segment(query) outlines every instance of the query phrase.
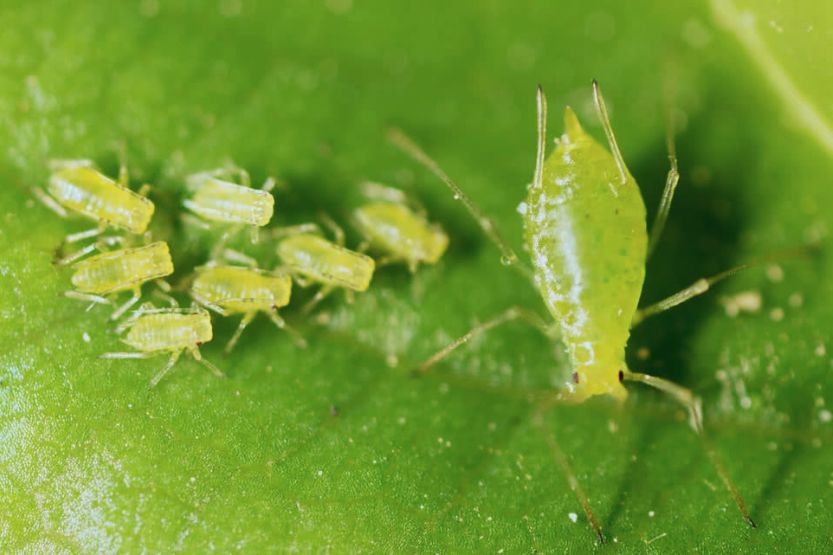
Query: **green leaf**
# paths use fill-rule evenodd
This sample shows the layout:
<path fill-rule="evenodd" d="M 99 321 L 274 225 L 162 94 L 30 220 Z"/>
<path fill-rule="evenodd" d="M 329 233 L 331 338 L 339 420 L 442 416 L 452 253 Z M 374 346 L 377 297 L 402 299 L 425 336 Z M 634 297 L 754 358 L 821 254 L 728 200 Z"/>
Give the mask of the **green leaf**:
<path fill-rule="evenodd" d="M 377 0 L 273 3 L 238 0 L 203 2 L 141 0 L 137 3 L 73 2 L 22 3 L 0 7 L 0 222 L 0 544 L 5 552 L 265 552 L 542 552 L 590 550 L 597 541 L 547 441 L 550 431 L 566 455 L 609 540 L 628 552 L 830 551 L 833 497 L 830 409 L 833 314 L 829 230 L 833 199 L 831 150 L 808 122 L 831 122 L 829 52 L 833 19 L 826 2 L 805 0 L 795 9 L 764 4 L 752 11 L 769 59 L 746 43 L 729 8 L 748 9 L 751 3 L 577 3 L 425 2 L 408 5 Z M 32 199 L 29 188 L 46 182 L 49 158 L 91 157 L 113 174 L 119 141 L 127 143 L 133 186 L 150 181 L 158 209 L 153 232 L 173 245 L 178 280 L 205 257 L 213 237 L 190 230 L 177 216 L 185 174 L 234 159 L 260 180 L 275 174 L 290 185 L 277 193 L 278 225 L 307 221 L 323 209 L 345 224 L 360 179 L 371 178 L 413 189 L 453 239 L 444 262 L 411 275 L 402 268 L 381 268 L 370 289 L 349 306 L 337 295 L 312 319 L 291 308 L 285 315 L 310 341 L 301 351 L 264 319 L 257 319 L 229 358 L 220 349 L 237 321 L 217 321 L 215 341 L 203 353 L 229 374 L 221 381 L 187 359 L 150 393 L 146 383 L 164 360 L 103 361 L 97 355 L 120 348 L 106 315 L 64 298 L 70 272 L 50 264 L 63 235 L 84 228 L 85 222 L 60 220 Z M 664 66 L 673 77 L 682 181 L 665 235 L 649 267 L 644 302 L 652 302 L 731 265 L 810 241 L 821 241 L 821 254 L 744 272 L 702 298 L 646 322 L 630 339 L 631 366 L 677 381 L 702 395 L 710 441 L 748 503 L 758 530 L 746 527 L 679 406 L 659 394 L 637 388 L 621 408 L 602 398 L 577 407 L 555 407 L 536 426 L 534 394 L 553 390 L 570 374 L 562 350 L 519 324 L 500 328 L 467 346 L 421 379 L 410 370 L 453 338 L 514 303 L 544 311 L 534 291 L 514 273 L 501 267 L 497 253 L 439 182 L 386 144 L 383 132 L 393 123 L 415 137 L 499 224 L 512 244 L 520 246 L 521 222 L 515 211 L 534 166 L 534 90 L 542 82 L 554 114 L 569 103 L 598 138 L 589 85 L 593 77 L 603 83 L 620 145 L 653 213 L 667 169 L 662 102 Z M 761 294 L 761 310 L 728 317 L 724 305 L 744 291 Z M 276 261 L 268 243 L 255 251 L 266 267 Z M 801 96 L 782 94 L 775 66 Z"/>

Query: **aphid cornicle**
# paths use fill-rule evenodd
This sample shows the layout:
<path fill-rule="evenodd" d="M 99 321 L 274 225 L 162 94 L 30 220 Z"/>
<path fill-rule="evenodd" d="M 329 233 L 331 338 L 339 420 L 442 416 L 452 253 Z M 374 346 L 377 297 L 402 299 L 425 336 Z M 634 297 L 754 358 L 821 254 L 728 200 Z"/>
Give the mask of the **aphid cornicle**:
<path fill-rule="evenodd" d="M 34 188 L 35 195 L 48 207 L 62 217 L 68 217 L 67 209 L 98 222 L 98 227 L 85 231 L 68 235 L 63 242 L 70 243 L 97 236 L 110 227 L 138 235 L 146 231 L 154 213 L 154 203 L 145 196 L 149 186 L 145 184 L 137 194 L 128 188 L 129 177 L 127 167 L 122 163 L 120 168 L 118 181 L 113 180 L 100 172 L 92 161 L 86 160 L 64 160 L 51 162 L 53 172 L 49 179 L 47 193 L 39 188 Z M 62 260 L 61 263 L 66 264 L 76 260 L 92 251 L 96 247 L 92 245 Z"/>
<path fill-rule="evenodd" d="M 68 297 L 97 303 L 110 303 L 106 296 L 125 291 L 133 291 L 133 296 L 113 313 L 111 319 L 117 319 L 141 298 L 141 286 L 149 281 L 158 280 L 172 274 L 174 270 L 169 248 L 166 242 L 158 241 L 142 247 L 122 249 L 106 252 L 85 259 L 75 264 L 71 282 L 76 290 L 65 293 Z"/>
<path fill-rule="evenodd" d="M 166 364 L 153 376 L 148 387 L 153 388 L 169 372 L 184 351 L 188 351 L 193 358 L 211 370 L 219 378 L 226 377 L 218 368 L 201 356 L 199 346 L 212 340 L 213 334 L 210 316 L 204 309 L 182 309 L 176 308 L 156 309 L 149 304 L 140 308 L 118 327 L 119 334 L 127 330 L 127 335 L 121 340 L 136 351 L 131 352 L 114 352 L 101 354 L 100 358 L 111 359 L 136 359 L 149 358 L 165 353 L 170 353 L 170 357 Z"/>
<path fill-rule="evenodd" d="M 315 283 L 323 286 L 304 307 L 304 311 L 308 311 L 336 288 L 343 288 L 348 296 L 354 292 L 365 292 L 371 283 L 376 264 L 373 259 L 361 253 L 345 248 L 343 231 L 332 220 L 327 220 L 328 225 L 333 229 L 336 235 L 336 244 L 314 233 L 303 232 L 297 233 L 293 232 L 279 242 L 276 251 L 283 264 L 302 287 Z M 301 229 L 309 229 L 313 224 L 297 226 Z"/>
<path fill-rule="evenodd" d="M 411 272 L 415 272 L 419 263 L 436 264 L 444 253 L 448 245 L 448 237 L 439 225 L 428 222 L 422 210 L 415 210 L 408 206 L 408 200 L 402 191 L 374 183 L 364 183 L 363 191 L 370 201 L 353 210 L 353 222 L 365 240 L 369 249 L 382 254 L 384 258 L 377 260 L 377 265 L 400 262 L 406 263 Z"/>
<path fill-rule="evenodd" d="M 235 314 L 242 314 L 243 318 L 234 334 L 226 346 L 226 352 L 231 352 L 243 331 L 260 311 L 266 314 L 279 329 L 290 331 L 294 340 L 299 341 L 298 337 L 278 314 L 278 309 L 289 304 L 291 296 L 292 280 L 290 276 L 285 274 L 267 272 L 256 268 L 224 265 L 210 265 L 196 270 L 190 292 L 193 299 L 202 305 L 224 316 Z"/>
<path fill-rule="evenodd" d="M 519 210 L 523 219 L 526 246 L 532 260 L 532 269 L 527 271 L 555 323 L 552 327 L 531 311 L 516 306 L 475 328 L 428 359 L 419 369 L 425 371 L 476 335 L 512 320 L 526 321 L 550 336 L 555 327 L 568 353 L 573 371 L 564 391 L 549 401 L 579 402 L 596 395 L 608 395 L 620 401 L 626 398 L 625 380 L 638 382 L 661 390 L 688 408 L 694 429 L 703 436 L 700 400 L 689 390 L 668 380 L 631 371 L 625 361 L 625 349 L 631 328 L 644 319 L 705 292 L 714 283 L 743 268 L 739 267 L 698 281 L 686 289 L 644 309 L 637 309 L 645 274 L 645 263 L 663 228 L 678 179 L 673 141 L 669 140 L 670 168 L 662 201 L 649 237 L 646 227 L 645 208 L 639 188 L 622 159 L 598 84 L 592 83 L 597 112 L 609 142 L 610 153 L 583 130 L 571 108 L 565 110 L 565 130 L 552 154 L 546 158 L 546 100 L 542 90 L 538 89 L 538 145 L 534 179 Z M 399 130 L 392 130 L 389 139 L 445 182 L 500 250 L 505 263 L 517 263 L 518 257 L 499 234 L 495 226 L 431 158 Z M 604 542 L 600 527 L 564 456 L 556 457 L 569 476 L 569 481 L 599 539 Z M 713 451 L 707 446 L 707 451 L 719 475 L 748 523 L 754 527 L 744 502 Z"/>

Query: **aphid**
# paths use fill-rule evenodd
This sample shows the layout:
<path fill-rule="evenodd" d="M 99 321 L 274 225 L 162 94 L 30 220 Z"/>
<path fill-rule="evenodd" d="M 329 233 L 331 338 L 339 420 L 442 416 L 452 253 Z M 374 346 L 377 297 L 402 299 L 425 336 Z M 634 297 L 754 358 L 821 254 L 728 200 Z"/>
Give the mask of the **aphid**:
<path fill-rule="evenodd" d="M 267 272 L 256 268 L 224 265 L 210 265 L 197 269 L 190 291 L 193 299 L 202 305 L 224 316 L 235 314 L 242 314 L 243 318 L 234 334 L 227 344 L 225 350 L 229 352 L 234 348 L 241 334 L 259 312 L 266 314 L 278 328 L 289 331 L 295 341 L 303 345 L 303 341 L 286 323 L 278 313 L 278 309 L 289 304 L 291 295 L 292 281 L 291 276 L 284 274 Z"/>
<path fill-rule="evenodd" d="M 290 229 L 288 236 L 280 241 L 277 247 L 277 254 L 293 277 L 303 288 L 315 283 L 322 284 L 321 288 L 304 308 L 305 313 L 326 297 L 336 288 L 344 288 L 349 300 L 352 292 L 363 292 L 369 287 L 375 268 L 375 263 L 373 259 L 361 253 L 345 248 L 343 231 L 331 220 L 325 219 L 326 223 L 335 233 L 336 243 L 331 242 L 312 232 L 306 231 L 316 226 L 309 224 Z M 275 230 L 280 234 L 287 235 L 285 230 Z"/>
<path fill-rule="evenodd" d="M 512 319 L 526 321 L 550 336 L 557 329 L 573 366 L 572 378 L 557 398 L 577 403 L 596 395 L 609 395 L 622 402 L 627 394 L 623 381 L 634 381 L 659 389 L 684 405 L 689 411 L 694 429 L 703 437 L 700 401 L 690 390 L 664 379 L 631 371 L 625 363 L 625 349 L 631 327 L 647 317 L 670 308 L 705 292 L 712 284 L 743 268 L 736 268 L 713 277 L 698 280 L 688 288 L 646 308 L 637 309 L 645 274 L 645 262 L 665 223 L 678 179 L 676 158 L 669 132 L 669 155 L 671 166 L 661 204 L 650 237 L 646 231 L 645 208 L 638 185 L 627 169 L 617 145 L 599 86 L 593 81 L 595 105 L 610 146 L 610 153 L 583 130 L 573 110 L 565 109 L 565 130 L 552 154 L 545 159 L 546 100 L 540 86 L 538 90 L 538 141 L 535 174 L 525 202 L 518 207 L 523 219 L 526 247 L 532 259 L 531 277 L 555 323 L 549 325 L 532 312 L 516 306 L 477 327 L 428 359 L 420 368 L 424 372 L 473 337 Z M 398 146 L 444 181 L 501 251 L 504 263 L 515 263 L 519 258 L 501 237 L 494 225 L 446 174 L 416 144 L 396 129 L 389 137 Z M 604 541 L 601 529 L 564 456 L 556 456 L 600 540 Z M 747 522 L 754 527 L 744 502 L 712 450 L 705 447 L 717 471 Z M 546 437 L 552 448 L 554 441 L 551 434 Z"/>
<path fill-rule="evenodd" d="M 439 225 L 427 222 L 424 211 L 417 207 L 415 211 L 409 204 L 405 194 L 398 190 L 375 183 L 365 183 L 363 189 L 365 194 L 371 201 L 355 209 L 353 213 L 353 220 L 358 230 L 363 236 L 369 249 L 383 254 L 384 258 L 376 261 L 377 265 L 400 262 L 406 263 L 411 272 L 415 272 L 419 263 L 436 264 L 443 255 L 448 245 L 448 237 Z"/>
<path fill-rule="evenodd" d="M 157 309 L 150 305 L 146 305 L 135 311 L 118 329 L 119 333 L 128 332 L 122 341 L 134 349 L 134 352 L 113 352 L 101 354 L 100 358 L 111 359 L 137 359 L 150 358 L 163 353 L 170 353 L 170 357 L 165 365 L 154 375 L 149 384 L 149 389 L 158 384 L 176 363 L 183 351 L 188 351 L 194 359 L 208 368 L 218 377 L 222 378 L 226 376 L 217 367 L 201 356 L 199 346 L 212 340 L 213 333 L 210 316 L 205 310 L 197 308 L 187 309 L 173 308 Z"/>
<path fill-rule="evenodd" d="M 275 187 L 276 181 L 269 176 L 260 189 L 252 189 L 249 174 L 244 169 L 232 166 L 194 174 L 186 177 L 186 185 L 193 195 L 182 204 L 204 221 L 230 226 L 225 232 L 215 250 L 219 252 L 227 239 L 244 226 L 250 226 L 253 241 L 257 240 L 257 230 L 270 222 L 274 211 L 274 198 L 270 191 Z M 232 182 L 236 174 L 239 183 Z"/>
<path fill-rule="evenodd" d="M 168 245 L 163 241 L 158 241 L 145 246 L 116 250 L 102 253 L 78 262 L 75 266 L 71 281 L 76 290 L 65 293 L 67 297 L 97 303 L 111 303 L 105 296 L 125 291 L 133 291 L 133 296 L 112 314 L 111 319 L 117 319 L 141 298 L 141 285 L 155 279 L 164 292 L 170 288 L 160 279 L 173 273 L 174 269 Z"/>
<path fill-rule="evenodd" d="M 97 228 L 69 235 L 65 238 L 64 243 L 72 243 L 99 235 L 109 228 L 114 228 L 138 235 L 146 231 L 154 212 L 154 203 L 145 196 L 150 185 L 144 185 L 137 194 L 128 188 L 128 170 L 122 163 L 117 182 L 100 172 L 90 160 L 64 160 L 51 163 L 54 170 L 49 180 L 47 192 L 39 188 L 34 188 L 34 193 L 45 205 L 64 218 L 68 217 L 67 208 L 99 223 Z M 62 260 L 63 265 L 71 262 L 90 252 L 93 248 L 89 247 Z"/>

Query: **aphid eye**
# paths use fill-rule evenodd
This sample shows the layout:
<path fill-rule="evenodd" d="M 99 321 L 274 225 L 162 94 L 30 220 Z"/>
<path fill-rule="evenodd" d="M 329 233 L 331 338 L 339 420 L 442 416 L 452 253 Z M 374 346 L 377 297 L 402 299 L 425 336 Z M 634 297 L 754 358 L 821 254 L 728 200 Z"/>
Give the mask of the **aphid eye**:
<path fill-rule="evenodd" d="M 618 379 L 620 383 L 623 382 L 624 377 L 624 373 L 623 370 L 620 369 L 618 372 Z"/>
<path fill-rule="evenodd" d="M 578 372 L 573 372 L 572 377 L 573 381 L 575 384 L 579 384 L 579 376 Z"/>

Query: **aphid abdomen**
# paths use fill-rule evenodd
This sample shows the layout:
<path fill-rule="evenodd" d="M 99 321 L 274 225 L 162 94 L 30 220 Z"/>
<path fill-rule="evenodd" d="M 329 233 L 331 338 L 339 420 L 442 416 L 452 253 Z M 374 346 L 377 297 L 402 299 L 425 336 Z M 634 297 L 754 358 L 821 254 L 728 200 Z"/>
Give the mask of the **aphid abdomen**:
<path fill-rule="evenodd" d="M 647 241 L 644 204 L 637 184 L 628 173 L 623 180 L 612 155 L 582 130 L 574 114 L 569 109 L 565 115 L 566 131 L 556 149 L 544 164 L 542 187 L 530 187 L 524 215 L 526 243 L 534 264 L 535 281 L 546 305 L 561 329 L 563 339 L 574 365 L 574 386 L 577 400 L 598 394 L 609 394 L 623 398 L 626 392 L 619 382 L 618 373 L 624 363 L 624 353 L 631 323 L 642 289 Z"/>
<path fill-rule="evenodd" d="M 298 274 L 319 283 L 341 287 L 360 292 L 368 288 L 375 269 L 375 263 L 372 258 L 357 252 L 336 245 L 316 235 L 306 234 L 297 234 L 289 237 L 280 242 L 277 251 L 283 262 Z"/>
<path fill-rule="evenodd" d="M 172 274 L 174 269 L 168 245 L 163 241 L 157 241 L 146 246 L 107 252 L 85 259 L 77 264 L 71 280 L 74 287 L 81 292 L 102 295 L 127 290 L 148 281 L 161 278 Z"/>
<path fill-rule="evenodd" d="M 213 336 L 210 318 L 207 312 L 202 311 L 194 312 L 165 312 L 146 314 L 139 317 L 131 326 L 125 339 L 125 343 L 140 351 L 146 352 L 167 351 L 172 351 L 194 347 L 211 340 Z"/>
<path fill-rule="evenodd" d="M 255 310 L 269 310 L 289 305 L 291 293 L 291 277 L 284 275 L 274 275 L 248 268 L 229 266 L 219 266 L 200 271 L 192 286 L 192 291 L 196 298 L 205 300 L 231 312 L 243 313 Z"/>
<path fill-rule="evenodd" d="M 250 188 L 214 178 L 207 178 L 195 187 L 195 193 L 193 197 L 185 201 L 185 207 L 207 220 L 225 223 L 241 223 L 259 226 L 267 225 L 272 217 L 274 209 L 274 198 L 269 192 Z"/>
<path fill-rule="evenodd" d="M 55 172 L 50 178 L 48 188 L 50 194 L 62 205 L 97 221 L 137 234 L 145 233 L 154 212 L 154 204 L 148 199 L 119 185 L 114 181 L 92 168 L 79 166 L 66 168 Z"/>
<path fill-rule="evenodd" d="M 404 205 L 381 202 L 365 204 L 354 211 L 354 218 L 359 231 L 367 238 L 374 249 L 388 254 L 393 258 L 413 262 L 435 263 L 440 259 L 448 244 L 448 237 L 441 229 L 431 224 Z"/>

